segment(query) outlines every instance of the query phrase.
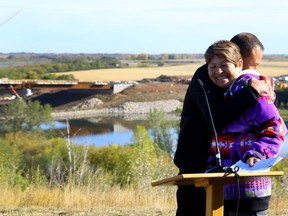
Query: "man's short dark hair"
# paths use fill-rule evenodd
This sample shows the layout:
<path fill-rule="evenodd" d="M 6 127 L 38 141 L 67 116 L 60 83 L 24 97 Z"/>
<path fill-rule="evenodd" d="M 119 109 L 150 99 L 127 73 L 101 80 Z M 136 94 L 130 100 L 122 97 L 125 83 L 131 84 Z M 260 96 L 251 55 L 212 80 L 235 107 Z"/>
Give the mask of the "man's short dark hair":
<path fill-rule="evenodd" d="M 242 58 L 246 58 L 250 57 L 251 53 L 252 53 L 253 49 L 258 47 L 263 51 L 264 51 L 264 47 L 262 43 L 260 41 L 255 35 L 251 33 L 244 32 L 236 35 L 229 41 L 231 41 L 236 44 L 237 44 L 240 49 L 240 50 L 242 57 Z"/>

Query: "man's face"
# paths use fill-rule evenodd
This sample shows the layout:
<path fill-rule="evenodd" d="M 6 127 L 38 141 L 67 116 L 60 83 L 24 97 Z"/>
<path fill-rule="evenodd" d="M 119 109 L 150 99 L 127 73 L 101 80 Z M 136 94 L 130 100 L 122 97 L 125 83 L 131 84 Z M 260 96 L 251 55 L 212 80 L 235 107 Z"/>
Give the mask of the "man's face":
<path fill-rule="evenodd" d="M 263 56 L 263 49 L 262 51 L 260 47 L 256 47 L 258 48 L 254 48 L 251 55 L 249 56 L 251 57 L 243 58 L 243 70 L 248 69 L 253 69 L 257 70 L 257 68 L 261 63 Z"/>

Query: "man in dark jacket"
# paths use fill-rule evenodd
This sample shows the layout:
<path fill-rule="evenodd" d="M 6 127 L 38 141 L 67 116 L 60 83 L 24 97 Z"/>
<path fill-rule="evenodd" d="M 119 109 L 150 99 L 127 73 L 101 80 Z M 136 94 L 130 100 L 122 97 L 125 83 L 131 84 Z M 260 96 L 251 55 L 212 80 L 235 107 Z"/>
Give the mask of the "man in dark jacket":
<path fill-rule="evenodd" d="M 237 93 L 233 98 L 224 101 L 224 95 L 225 89 L 220 88 L 213 84 L 208 75 L 207 64 L 206 64 L 197 69 L 187 90 L 184 101 L 183 110 L 181 115 L 180 130 L 177 147 L 174 159 L 174 163 L 179 169 L 179 174 L 190 173 L 204 173 L 207 168 L 207 160 L 213 131 L 207 103 L 205 97 L 204 92 L 198 81 L 202 82 L 208 98 L 216 130 L 220 129 L 232 121 L 238 118 L 251 106 L 257 103 L 258 95 L 269 91 L 267 85 L 261 81 L 254 80 L 248 85 Z M 196 188 L 190 185 L 178 186 L 177 195 L 177 204 L 178 206 L 176 216 L 192 216 L 190 215 L 200 216 L 205 215 L 206 195 L 204 188 Z M 248 33 L 240 33 L 230 40 L 239 46 L 243 60 L 243 69 L 256 69 L 261 62 L 264 50 L 264 46 L 255 35 Z"/>

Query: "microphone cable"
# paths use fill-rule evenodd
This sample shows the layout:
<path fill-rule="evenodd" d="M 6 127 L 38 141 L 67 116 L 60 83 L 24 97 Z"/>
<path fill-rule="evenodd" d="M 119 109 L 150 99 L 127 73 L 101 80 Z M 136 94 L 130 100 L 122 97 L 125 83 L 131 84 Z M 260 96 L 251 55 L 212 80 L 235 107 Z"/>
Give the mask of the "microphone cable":
<path fill-rule="evenodd" d="M 230 167 L 223 167 L 222 164 L 221 157 L 221 153 L 219 147 L 217 132 L 215 127 L 213 118 L 209 102 L 206 91 L 205 90 L 204 85 L 201 79 L 197 79 L 197 81 L 201 87 L 204 93 L 205 98 L 209 114 L 215 138 L 216 156 L 216 171 L 219 167 L 222 172 L 224 171 L 224 176 L 226 176 L 233 173 L 235 177 L 237 185 L 237 190 L 238 188 L 237 195 L 236 216 L 240 215 L 239 214 L 240 198 L 240 177 L 238 173 L 239 169 L 239 168 L 237 165 L 234 169 L 234 170 Z M 224 207 L 225 209 L 225 204 Z"/>
<path fill-rule="evenodd" d="M 205 90 L 204 85 L 201 79 L 197 79 L 197 80 L 203 91 L 205 97 L 206 103 L 208 110 L 211 122 L 211 123 L 215 138 L 215 147 L 216 153 L 215 158 L 216 156 L 216 165 L 220 167 L 222 166 L 221 155 L 219 147 L 217 132 L 215 127 L 213 117 L 211 111 L 209 102 L 206 91 Z"/>
<path fill-rule="evenodd" d="M 239 169 L 239 168 L 240 167 L 236 166 L 235 165 L 234 170 L 232 168 L 228 167 L 229 168 L 225 170 L 224 176 L 228 176 L 230 174 L 234 174 L 235 180 L 236 180 L 237 188 L 237 199 L 236 212 L 236 216 L 240 215 L 239 214 L 240 200 L 240 177 L 238 173 Z M 225 209 L 225 204 L 224 207 Z"/>

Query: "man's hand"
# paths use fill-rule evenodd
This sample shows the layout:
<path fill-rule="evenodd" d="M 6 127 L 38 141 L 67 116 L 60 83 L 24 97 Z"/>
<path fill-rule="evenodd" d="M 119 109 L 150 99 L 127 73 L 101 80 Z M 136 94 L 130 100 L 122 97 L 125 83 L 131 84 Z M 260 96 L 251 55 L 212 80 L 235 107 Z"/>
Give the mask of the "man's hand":
<path fill-rule="evenodd" d="M 274 91 L 273 90 L 270 85 L 269 85 L 263 80 L 259 80 L 255 78 L 252 78 L 250 81 L 250 86 L 256 90 L 261 96 L 269 96 L 273 102 L 274 101 L 275 101 L 276 96 Z"/>
<path fill-rule="evenodd" d="M 248 158 L 246 162 L 247 162 L 247 165 L 248 163 L 251 168 L 255 163 L 260 161 L 260 159 L 255 157 L 252 157 Z"/>

